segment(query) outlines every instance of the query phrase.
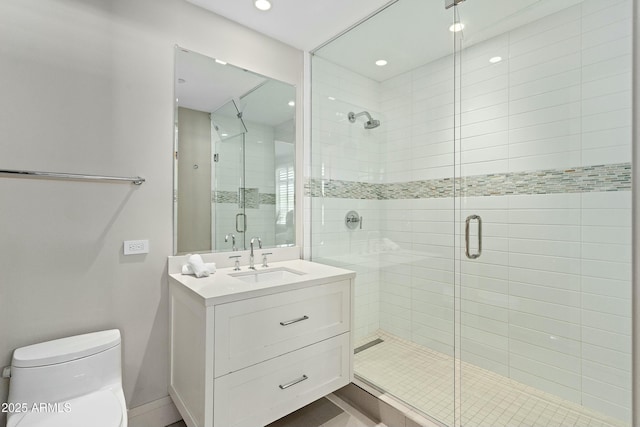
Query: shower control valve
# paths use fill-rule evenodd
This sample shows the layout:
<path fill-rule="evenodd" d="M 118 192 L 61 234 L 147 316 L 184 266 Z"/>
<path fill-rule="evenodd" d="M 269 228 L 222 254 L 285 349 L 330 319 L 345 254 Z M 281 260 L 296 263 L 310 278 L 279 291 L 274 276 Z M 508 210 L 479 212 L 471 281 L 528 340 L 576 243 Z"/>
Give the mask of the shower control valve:
<path fill-rule="evenodd" d="M 356 211 L 350 211 L 346 214 L 345 219 L 345 223 L 347 227 L 348 228 L 352 230 L 358 228 L 358 224 L 360 229 L 362 229 L 362 225 L 363 217 L 359 215 Z"/>

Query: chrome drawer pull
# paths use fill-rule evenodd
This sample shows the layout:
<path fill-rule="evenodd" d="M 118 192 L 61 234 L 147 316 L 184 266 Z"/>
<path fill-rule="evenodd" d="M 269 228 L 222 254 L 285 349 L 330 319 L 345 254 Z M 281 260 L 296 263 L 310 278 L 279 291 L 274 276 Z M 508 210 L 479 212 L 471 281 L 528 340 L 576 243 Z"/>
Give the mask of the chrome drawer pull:
<path fill-rule="evenodd" d="M 280 321 L 280 325 L 285 326 L 305 320 L 309 319 L 309 317 L 305 315 L 305 316 L 295 319 L 287 321 L 281 322 Z"/>
<path fill-rule="evenodd" d="M 293 381 L 283 385 L 279 385 L 279 388 L 283 390 L 301 382 L 308 379 L 309 378 L 305 375 L 302 376 L 302 377 Z"/>

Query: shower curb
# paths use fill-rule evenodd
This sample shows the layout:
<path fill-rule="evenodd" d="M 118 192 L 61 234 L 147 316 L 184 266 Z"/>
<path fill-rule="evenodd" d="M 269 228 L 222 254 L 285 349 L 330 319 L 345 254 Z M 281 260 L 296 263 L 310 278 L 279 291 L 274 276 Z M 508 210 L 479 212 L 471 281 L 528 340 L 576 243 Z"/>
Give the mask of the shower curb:
<path fill-rule="evenodd" d="M 333 393 L 363 413 L 371 419 L 389 426 L 400 427 L 447 427 L 444 425 L 433 421 L 416 412 L 392 397 L 379 391 L 358 378 L 353 382 Z"/>

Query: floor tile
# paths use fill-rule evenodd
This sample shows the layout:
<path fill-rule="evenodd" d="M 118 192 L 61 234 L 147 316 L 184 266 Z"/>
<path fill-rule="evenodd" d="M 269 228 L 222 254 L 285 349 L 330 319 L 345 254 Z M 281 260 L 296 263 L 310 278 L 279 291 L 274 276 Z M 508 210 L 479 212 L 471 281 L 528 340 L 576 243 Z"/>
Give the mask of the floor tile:
<path fill-rule="evenodd" d="M 453 357 L 397 337 L 383 331 L 357 341 L 356 347 L 379 337 L 383 342 L 355 354 L 355 373 L 365 381 L 393 396 L 427 416 L 447 425 L 453 425 L 455 413 L 455 401 L 461 406 L 461 424 L 467 427 L 486 427 L 519 426 L 553 427 L 562 426 L 589 427 L 593 426 L 612 427 L 627 427 L 625 423 L 575 403 L 512 380 L 496 373 L 465 362 L 456 361 Z M 460 395 L 454 400 L 455 372 L 464 374 Z"/>

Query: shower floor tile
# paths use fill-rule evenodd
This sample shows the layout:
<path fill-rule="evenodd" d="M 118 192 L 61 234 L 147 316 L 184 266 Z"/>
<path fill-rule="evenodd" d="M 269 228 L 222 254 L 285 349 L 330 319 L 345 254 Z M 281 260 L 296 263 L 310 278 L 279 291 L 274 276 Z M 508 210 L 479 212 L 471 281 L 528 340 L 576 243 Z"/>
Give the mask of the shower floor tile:
<path fill-rule="evenodd" d="M 458 362 L 455 370 L 462 373 L 460 388 L 463 392 L 455 398 L 460 402 L 462 425 L 466 427 L 511 427 L 520 426 L 533 427 L 629 427 L 625 422 L 607 416 L 585 407 L 523 384 L 498 374 L 465 362 Z M 369 336 L 356 343 L 357 347 L 378 338 L 384 341 L 355 354 L 355 372 L 360 378 L 446 425 L 453 425 L 455 410 L 453 399 L 455 358 L 397 337 L 380 330 L 375 335 Z"/>

